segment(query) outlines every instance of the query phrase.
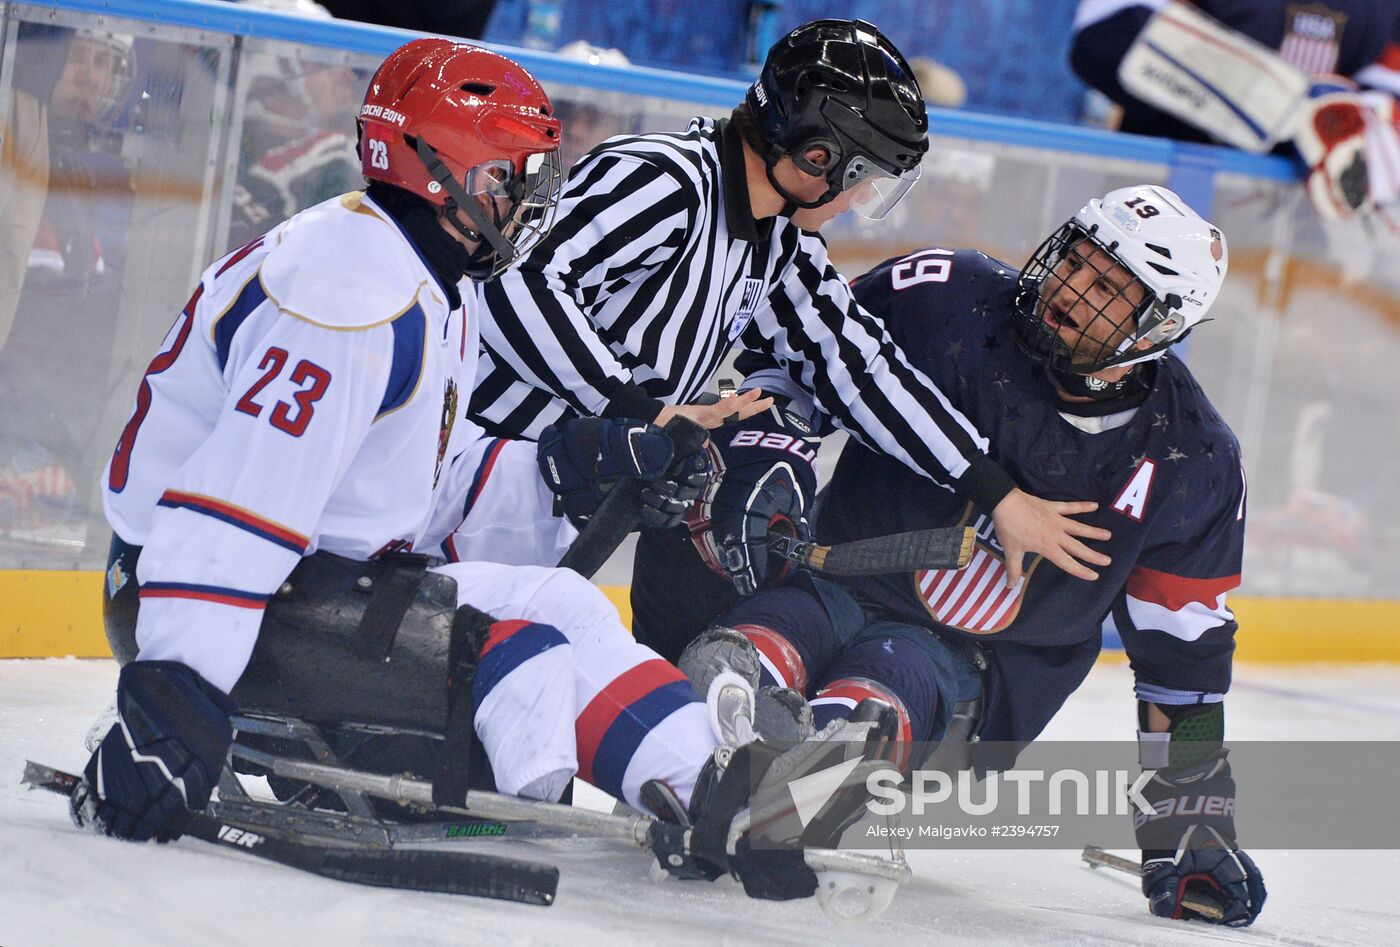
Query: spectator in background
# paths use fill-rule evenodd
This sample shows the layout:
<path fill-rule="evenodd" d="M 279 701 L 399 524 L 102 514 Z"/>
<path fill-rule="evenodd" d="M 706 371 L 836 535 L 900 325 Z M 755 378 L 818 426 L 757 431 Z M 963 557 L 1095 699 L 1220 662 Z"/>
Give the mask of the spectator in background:
<path fill-rule="evenodd" d="M 49 181 L 48 103 L 65 61 L 72 31 L 22 22 L 18 27 L 9 114 L 0 149 L 0 352 L 4 349 L 12 327 L 29 258 L 38 228 Z"/>
<path fill-rule="evenodd" d="M 363 93 L 366 79 L 350 66 L 303 61 L 289 63 L 279 56 L 281 76 L 262 80 L 263 118 L 245 124 L 243 161 L 234 192 L 234 209 L 227 246 L 232 247 L 246 242 L 300 211 L 338 194 L 355 189 L 361 177 L 354 130 L 343 121 Z"/>
<path fill-rule="evenodd" d="M 130 91 L 134 71 L 133 38 L 125 34 L 82 31 L 73 36 L 59 80 L 55 86 L 49 109 L 50 187 L 39 230 L 29 261 L 30 280 L 44 273 L 70 282 L 83 291 L 108 271 L 93 192 L 121 199 L 129 190 L 129 176 L 120 158 L 121 136 L 111 121 Z"/>
<path fill-rule="evenodd" d="M 961 108 L 967 100 L 966 86 L 960 75 L 952 69 L 928 57 L 912 57 L 910 61 L 910 65 L 927 104 L 934 107 L 953 108 Z"/>
<path fill-rule="evenodd" d="M 595 89 L 587 89 L 584 96 L 576 99 L 561 98 L 555 99 L 557 113 L 567 130 L 561 149 L 563 167 L 569 168 L 595 146 L 615 135 L 635 131 L 634 105 L 624 96 Z M 559 49 L 557 55 L 593 65 L 624 67 L 630 64 L 625 54 L 614 48 L 603 48 L 579 39 Z"/>
<path fill-rule="evenodd" d="M 1274 0 L 1080 0 L 1070 61 L 1078 76 L 1122 107 L 1121 131 L 1200 142 L 1221 142 L 1261 153 L 1277 147 L 1300 158 L 1308 171 L 1308 190 L 1314 205 L 1324 216 L 1343 219 L 1365 215 L 1400 198 L 1400 0 L 1321 0 L 1306 5 Z M 1210 53 L 1197 60 L 1172 37 L 1195 37 L 1210 34 Z M 1259 44 L 1278 52 L 1277 59 L 1256 56 Z"/>
<path fill-rule="evenodd" d="M 251 70 L 230 231 L 224 247 L 238 247 L 298 212 L 331 197 L 358 188 L 361 177 L 355 130 L 346 117 L 352 115 L 363 94 L 367 76 L 345 64 L 252 50 L 246 54 L 244 68 Z M 245 0 L 245 5 L 329 22 L 332 13 L 314 0 Z"/>
<path fill-rule="evenodd" d="M 77 526 L 70 515 L 77 490 L 73 473 L 93 443 L 107 394 L 105 372 L 96 371 L 111 350 L 119 291 L 117 274 L 123 247 L 104 245 L 103 233 L 130 216 L 131 176 L 122 155 L 123 134 L 113 122 L 131 93 L 134 65 L 132 36 L 86 29 L 37 41 L 26 53 L 43 54 L 62 65 L 45 106 L 32 105 L 18 114 L 42 119 L 28 130 L 32 137 L 16 145 L 42 155 L 42 196 L 38 195 L 39 161 L 28 166 L 21 196 L 9 195 L 9 202 L 31 204 L 13 220 L 6 207 L 6 236 L 28 235 L 21 285 L 10 284 L 9 310 L 14 315 L 0 361 L 0 415 L 6 419 L 0 446 L 0 527 L 9 530 L 51 530 L 33 537 L 66 541 Z M 6 277 L 15 280 L 17 245 L 8 245 Z M 43 71 L 37 54 L 25 65 Z"/>

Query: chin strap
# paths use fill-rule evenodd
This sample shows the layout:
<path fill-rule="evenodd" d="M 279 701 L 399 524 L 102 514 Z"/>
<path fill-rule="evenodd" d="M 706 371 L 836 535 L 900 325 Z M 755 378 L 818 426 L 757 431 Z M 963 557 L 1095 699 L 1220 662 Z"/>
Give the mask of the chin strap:
<path fill-rule="evenodd" d="M 449 194 L 445 205 L 447 221 L 465 238 L 481 244 L 471 255 L 472 263 L 490 273 L 493 261 L 508 261 L 514 258 L 516 249 L 500 230 L 500 220 L 488 220 L 480 205 L 468 195 L 433 149 L 421 138 L 416 138 L 415 150 L 431 176 Z M 473 231 L 460 221 L 456 213 L 458 209 L 463 210 L 479 230 Z M 493 217 L 500 212 L 493 207 Z"/>
<path fill-rule="evenodd" d="M 784 216 L 790 216 L 794 209 L 816 209 L 833 201 L 840 193 L 839 183 L 829 182 L 828 190 L 814 201 L 801 201 L 788 191 L 776 178 L 775 170 L 777 161 L 786 156 L 780 153 L 776 156 L 771 152 L 765 160 L 765 171 L 769 185 L 787 202 L 780 213 Z"/>
<path fill-rule="evenodd" d="M 1047 378 L 1055 388 L 1070 396 L 1088 398 L 1096 402 L 1111 402 L 1127 399 L 1151 387 L 1156 372 L 1146 369 L 1152 363 L 1143 363 L 1133 366 L 1123 378 L 1116 382 L 1105 382 L 1092 377 L 1046 366 L 1045 371 Z"/>

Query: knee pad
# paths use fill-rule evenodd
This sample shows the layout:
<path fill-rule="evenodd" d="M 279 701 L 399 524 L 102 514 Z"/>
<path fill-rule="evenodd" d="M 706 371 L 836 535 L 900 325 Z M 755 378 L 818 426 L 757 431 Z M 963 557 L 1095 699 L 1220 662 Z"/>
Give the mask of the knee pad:
<path fill-rule="evenodd" d="M 764 670 L 774 679 L 772 683 L 779 687 L 790 688 L 806 696 L 809 679 L 807 668 L 800 653 L 786 635 L 772 628 L 762 625 L 746 623 L 733 627 L 755 646 Z"/>
<path fill-rule="evenodd" d="M 829 682 L 821 688 L 812 703 L 814 720 L 820 725 L 820 717 L 857 716 L 856 708 L 867 699 L 879 701 L 893 709 L 896 718 L 892 746 L 888 745 L 879 755 L 903 771 L 907 769 L 913 756 L 914 731 L 908 707 L 894 690 L 867 678 L 855 677 L 844 677 Z M 832 705 L 838 705 L 843 709 L 837 713 Z M 819 708 L 830 708 L 819 714 Z"/>
<path fill-rule="evenodd" d="M 909 711 L 906 704 L 894 690 L 880 683 L 865 677 L 850 676 L 832 680 L 822 686 L 811 703 L 815 707 L 834 704 L 845 708 L 844 716 L 864 699 L 872 698 L 884 701 L 895 709 L 899 721 L 897 741 L 907 744 L 912 741 L 914 732 Z"/>
<path fill-rule="evenodd" d="M 840 632 L 822 601 L 814 592 L 797 584 L 792 583 L 762 591 L 741 601 L 714 623 L 743 631 L 748 628 L 760 628 L 784 640 L 798 657 L 809 682 L 817 678 L 838 652 L 841 642 Z M 755 637 L 754 643 L 781 670 L 786 660 L 778 647 L 768 646 L 767 652 Z M 788 677 L 786 685 L 804 691 L 792 679 Z"/>

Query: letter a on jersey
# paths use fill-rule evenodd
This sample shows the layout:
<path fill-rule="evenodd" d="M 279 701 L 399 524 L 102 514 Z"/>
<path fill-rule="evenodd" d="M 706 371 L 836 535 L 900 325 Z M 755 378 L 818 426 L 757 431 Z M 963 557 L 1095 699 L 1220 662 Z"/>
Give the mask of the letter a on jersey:
<path fill-rule="evenodd" d="M 1143 459 L 1136 471 L 1112 504 L 1112 509 L 1127 516 L 1137 522 L 1141 522 L 1145 511 L 1155 473 L 1155 465 L 1151 460 Z"/>

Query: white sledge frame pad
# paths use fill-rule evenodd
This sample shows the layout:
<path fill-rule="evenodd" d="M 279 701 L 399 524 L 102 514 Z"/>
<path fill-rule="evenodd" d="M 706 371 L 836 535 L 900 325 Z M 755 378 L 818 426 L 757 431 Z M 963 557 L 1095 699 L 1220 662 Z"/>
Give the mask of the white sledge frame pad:
<path fill-rule="evenodd" d="M 1226 27 L 1180 0 L 1172 0 L 1149 20 L 1118 67 L 1118 78 L 1124 89 L 1142 101 L 1207 132 L 1226 143 L 1249 152 L 1264 153 L 1293 135 L 1312 81 L 1309 75 L 1255 40 Z"/>

